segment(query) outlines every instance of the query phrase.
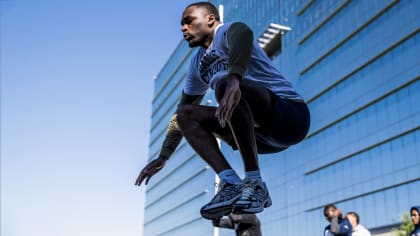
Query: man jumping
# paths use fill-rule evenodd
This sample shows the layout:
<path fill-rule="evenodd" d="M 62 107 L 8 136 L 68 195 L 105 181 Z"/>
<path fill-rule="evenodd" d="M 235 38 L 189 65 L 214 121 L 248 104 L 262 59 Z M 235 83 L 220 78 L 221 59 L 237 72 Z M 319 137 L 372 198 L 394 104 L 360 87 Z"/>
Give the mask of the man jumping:
<path fill-rule="evenodd" d="M 152 161 L 143 168 L 134 184 L 140 186 L 144 179 L 147 185 L 150 178 L 164 167 L 166 162 L 184 137 L 201 158 L 217 173 L 221 180 L 218 192 L 210 202 L 201 208 L 201 215 L 208 219 L 217 219 L 232 212 L 239 213 L 259 213 L 272 204 L 266 185 L 261 178 L 258 160 L 258 154 L 276 153 L 302 141 L 308 132 L 310 121 L 309 111 L 303 99 L 295 90 L 290 82 L 282 76 L 253 37 L 253 31 L 246 25 L 239 22 L 222 24 L 216 7 L 208 2 L 199 2 L 188 5 L 182 14 L 181 27 L 184 38 L 191 47 L 200 47 L 192 59 L 185 78 L 185 84 L 177 110 L 171 120 L 158 158 Z M 245 171 L 245 179 L 241 180 L 223 155 L 217 142 L 218 137 L 235 150 L 239 150 L 243 160 Z M 200 102 L 209 88 L 215 91 L 218 107 L 201 106 Z"/>

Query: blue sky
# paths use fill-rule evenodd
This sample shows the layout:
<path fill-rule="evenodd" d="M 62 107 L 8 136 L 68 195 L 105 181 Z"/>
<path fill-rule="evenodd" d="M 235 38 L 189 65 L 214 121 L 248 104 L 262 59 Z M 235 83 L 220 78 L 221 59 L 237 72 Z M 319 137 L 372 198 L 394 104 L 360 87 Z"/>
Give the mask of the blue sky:
<path fill-rule="evenodd" d="M 139 171 L 146 162 L 148 150 L 153 80 L 181 39 L 180 26 L 180 16 L 185 6 L 193 1 L 182 0 L 172 1 L 156 0 L 150 1 L 128 0 L 113 1 L 103 0 L 0 0 L 1 6 L 1 188 L 1 236 L 45 236 L 140 235 L 143 221 L 144 188 L 135 188 L 134 183 Z"/>

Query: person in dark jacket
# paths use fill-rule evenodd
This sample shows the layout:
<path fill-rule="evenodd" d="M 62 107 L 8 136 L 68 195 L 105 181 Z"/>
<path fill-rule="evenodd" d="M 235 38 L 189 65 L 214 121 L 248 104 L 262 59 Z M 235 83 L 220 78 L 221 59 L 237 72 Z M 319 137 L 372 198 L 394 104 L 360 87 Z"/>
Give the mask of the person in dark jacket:
<path fill-rule="evenodd" d="M 420 223 L 419 225 L 420 217 L 420 206 L 415 206 L 410 209 L 410 211 L 411 219 L 415 227 L 413 231 L 410 234 L 410 236 L 420 236 Z"/>
<path fill-rule="evenodd" d="M 324 215 L 326 218 L 330 223 L 331 224 L 324 228 L 324 236 L 351 236 L 352 234 L 352 226 L 347 218 L 342 216 L 341 210 L 334 205 L 330 204 L 324 207 Z"/>
<path fill-rule="evenodd" d="M 260 222 L 258 218 L 255 214 L 234 214 L 232 213 L 227 216 L 229 217 L 220 218 L 213 220 L 213 226 L 223 228 L 234 229 L 236 233 L 236 236 L 262 236 L 260 226 Z"/>

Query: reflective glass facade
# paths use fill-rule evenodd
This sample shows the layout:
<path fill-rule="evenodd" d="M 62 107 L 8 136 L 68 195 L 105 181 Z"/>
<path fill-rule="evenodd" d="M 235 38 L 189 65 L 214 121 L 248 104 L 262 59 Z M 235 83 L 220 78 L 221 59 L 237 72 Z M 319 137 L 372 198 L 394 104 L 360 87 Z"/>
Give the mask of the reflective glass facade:
<path fill-rule="evenodd" d="M 261 169 L 273 200 L 273 206 L 259 215 L 262 222 L 263 235 L 321 235 L 326 223 L 322 211 L 325 204 L 334 203 L 344 211 L 355 211 L 359 213 L 362 224 L 371 230 L 374 235 L 388 230 L 400 222 L 400 215 L 412 206 L 420 203 L 420 77 L 420 1 L 410 0 L 353 0 L 267 0 L 261 1 L 241 0 L 221 1 L 210 1 L 224 6 L 224 21 L 243 21 L 252 28 L 256 37 L 262 33 L 271 22 L 291 27 L 291 31 L 282 36 L 282 52 L 273 61 L 284 75 L 290 79 L 309 104 L 312 117 L 311 127 L 308 137 L 301 143 L 277 154 L 260 156 Z M 213 195 L 214 174 L 184 141 L 162 171 L 152 179 L 146 193 L 144 235 L 213 235 L 212 223 L 200 218 L 199 210 Z M 163 140 L 167 123 L 175 109 L 182 88 L 186 65 L 193 52 L 185 43 L 181 42 L 155 81 L 150 149 L 150 159 L 155 158 Z M 222 143 L 223 151 L 237 171 L 243 175 L 240 155 Z M 220 230 L 219 235 L 232 235 L 232 231 Z"/>

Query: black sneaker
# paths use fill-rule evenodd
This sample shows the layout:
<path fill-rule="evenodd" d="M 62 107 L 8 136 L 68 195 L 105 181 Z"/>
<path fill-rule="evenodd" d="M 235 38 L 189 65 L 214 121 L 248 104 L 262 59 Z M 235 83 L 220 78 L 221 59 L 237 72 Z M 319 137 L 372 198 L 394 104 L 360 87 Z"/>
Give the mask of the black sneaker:
<path fill-rule="evenodd" d="M 260 180 L 248 180 L 243 184 L 242 188 L 242 193 L 240 199 L 235 202 L 234 208 L 234 212 L 237 213 L 249 214 L 262 212 L 264 209 L 269 207 L 273 204 L 269 195 L 268 190 L 265 183 Z"/>
<path fill-rule="evenodd" d="M 203 217 L 207 219 L 216 219 L 222 217 L 231 213 L 232 211 L 233 204 L 241 197 L 241 193 L 240 189 L 242 186 L 242 184 L 232 184 L 222 181 L 219 185 L 219 190 L 210 202 L 201 208 L 200 212 Z"/>

